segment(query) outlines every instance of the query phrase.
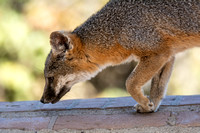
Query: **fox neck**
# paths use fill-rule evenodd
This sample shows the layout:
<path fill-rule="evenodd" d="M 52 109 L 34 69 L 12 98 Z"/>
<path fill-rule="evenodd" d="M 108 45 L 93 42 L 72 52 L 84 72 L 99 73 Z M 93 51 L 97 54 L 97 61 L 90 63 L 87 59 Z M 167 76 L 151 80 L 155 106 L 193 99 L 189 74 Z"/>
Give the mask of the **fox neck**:
<path fill-rule="evenodd" d="M 125 63 L 134 60 L 133 55 L 130 51 L 124 48 L 119 44 L 116 43 L 115 45 L 108 47 L 102 47 L 99 45 L 92 44 L 94 45 L 88 44 L 90 45 L 85 44 L 84 47 L 84 51 L 88 58 L 89 62 L 95 64 L 95 67 L 97 67 L 97 69 L 94 69 L 93 73 L 93 77 L 98 73 L 100 72 L 107 67 L 112 66 L 113 66 Z M 105 46 L 104 44 L 103 46 Z"/>
<path fill-rule="evenodd" d="M 91 42 L 87 42 L 83 41 L 75 34 L 74 33 L 72 37 L 71 35 L 71 40 L 74 42 L 76 51 L 76 56 L 81 56 L 82 59 L 86 59 L 85 63 L 80 63 L 79 65 L 83 71 L 82 76 L 83 74 L 86 80 L 87 80 L 95 76 L 104 69 L 109 66 L 112 66 L 128 62 L 132 61 L 134 58 L 132 51 L 127 49 L 123 47 L 118 43 L 112 44 L 112 45 L 96 44 L 92 44 Z"/>

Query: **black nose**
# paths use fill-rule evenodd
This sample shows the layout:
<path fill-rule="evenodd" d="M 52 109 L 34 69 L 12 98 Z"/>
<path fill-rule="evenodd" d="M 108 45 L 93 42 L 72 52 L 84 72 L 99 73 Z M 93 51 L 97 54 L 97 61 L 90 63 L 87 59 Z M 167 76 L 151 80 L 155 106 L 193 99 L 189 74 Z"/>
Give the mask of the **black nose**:
<path fill-rule="evenodd" d="M 40 101 L 41 103 L 46 104 L 51 103 L 47 101 L 42 97 Z"/>
<path fill-rule="evenodd" d="M 40 100 L 41 103 L 46 104 L 47 103 L 45 99 L 44 98 L 43 96 Z"/>
<path fill-rule="evenodd" d="M 45 99 L 41 98 L 40 102 L 44 104 L 44 100 Z"/>

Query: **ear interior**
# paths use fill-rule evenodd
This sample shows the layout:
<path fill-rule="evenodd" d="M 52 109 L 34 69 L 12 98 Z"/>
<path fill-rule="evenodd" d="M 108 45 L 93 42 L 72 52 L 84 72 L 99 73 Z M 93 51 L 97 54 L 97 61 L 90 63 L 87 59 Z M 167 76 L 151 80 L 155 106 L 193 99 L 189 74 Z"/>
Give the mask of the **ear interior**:
<path fill-rule="evenodd" d="M 58 31 L 54 31 L 56 32 L 52 32 L 50 36 L 50 42 L 53 54 L 57 54 L 55 55 L 68 51 L 66 50 L 72 49 L 72 45 L 70 43 L 70 38 L 62 32 Z"/>

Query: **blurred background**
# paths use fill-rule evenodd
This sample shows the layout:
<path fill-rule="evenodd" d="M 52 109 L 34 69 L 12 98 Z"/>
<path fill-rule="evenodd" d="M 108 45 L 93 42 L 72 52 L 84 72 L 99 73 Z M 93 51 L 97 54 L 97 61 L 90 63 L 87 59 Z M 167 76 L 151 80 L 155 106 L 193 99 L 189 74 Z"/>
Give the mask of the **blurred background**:
<path fill-rule="evenodd" d="M 72 30 L 86 20 L 90 16 L 102 7 L 108 0 L 50 0 L 46 1 L 32 0 L 1 0 L 0 3 L 0 101 L 10 101 L 33 100 L 39 100 L 42 94 L 45 81 L 43 77 L 44 62 L 47 55 L 50 50 L 49 39 L 49 35 L 52 31 L 59 30 Z M 72 89 L 63 99 L 85 98 L 110 97 L 129 96 L 125 88 L 125 80 L 136 64 L 136 62 L 132 62 L 132 63 L 114 67 L 107 68 L 90 81 L 80 83 L 75 85 Z M 199 54 L 200 50 L 196 48 L 180 54 L 177 57 L 174 70 L 170 81 L 167 94 L 170 95 L 185 95 L 200 94 L 200 58 Z M 148 93 L 149 83 L 144 88 L 146 93 Z"/>

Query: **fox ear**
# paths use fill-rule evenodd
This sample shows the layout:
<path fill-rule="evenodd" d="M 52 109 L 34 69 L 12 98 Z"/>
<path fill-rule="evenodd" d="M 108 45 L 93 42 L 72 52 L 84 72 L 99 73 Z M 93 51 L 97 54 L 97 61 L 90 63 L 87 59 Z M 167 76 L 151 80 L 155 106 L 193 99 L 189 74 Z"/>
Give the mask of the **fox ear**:
<path fill-rule="evenodd" d="M 65 34 L 65 32 L 61 31 L 54 31 L 56 32 L 52 32 L 50 36 L 50 42 L 52 50 L 52 53 L 55 55 L 59 55 L 57 54 L 63 53 L 67 51 L 72 49 L 73 47 L 73 45 L 71 43 L 70 37 Z"/>

